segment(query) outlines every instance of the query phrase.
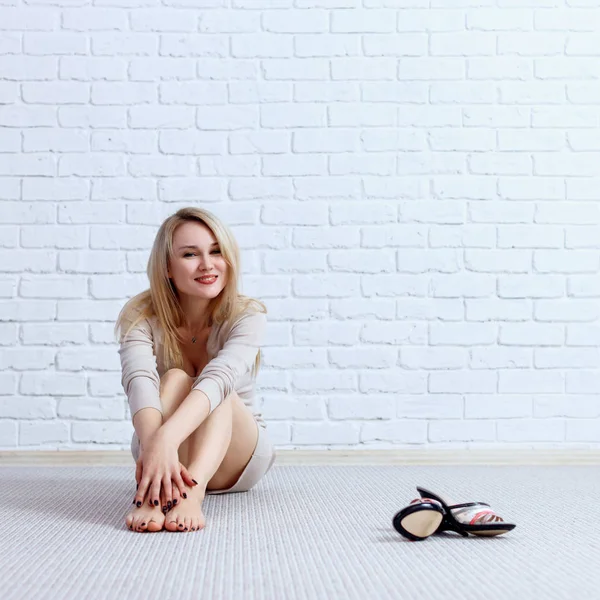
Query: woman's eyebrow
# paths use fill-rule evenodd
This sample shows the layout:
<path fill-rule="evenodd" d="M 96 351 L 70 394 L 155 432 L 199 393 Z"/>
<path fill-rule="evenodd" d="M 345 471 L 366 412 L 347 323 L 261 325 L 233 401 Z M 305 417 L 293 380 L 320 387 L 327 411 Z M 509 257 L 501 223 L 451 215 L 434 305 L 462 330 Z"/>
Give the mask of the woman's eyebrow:
<path fill-rule="evenodd" d="M 178 250 L 180 250 L 188 248 L 194 249 L 198 249 L 198 246 L 194 245 L 186 245 L 178 248 Z M 213 242 L 211 245 L 211 247 L 219 245 L 218 244 L 217 242 Z"/>

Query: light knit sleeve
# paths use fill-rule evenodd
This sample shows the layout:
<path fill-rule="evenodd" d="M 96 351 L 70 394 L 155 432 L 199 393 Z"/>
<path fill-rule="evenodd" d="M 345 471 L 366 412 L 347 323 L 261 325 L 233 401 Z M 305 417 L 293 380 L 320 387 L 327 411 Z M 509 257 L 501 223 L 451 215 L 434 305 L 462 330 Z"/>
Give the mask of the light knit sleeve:
<path fill-rule="evenodd" d="M 159 392 L 160 380 L 157 369 L 157 364 L 153 349 L 153 338 L 151 326 L 147 319 L 144 319 L 133 328 L 125 338 L 121 337 L 119 352 L 121 362 L 122 374 L 121 383 L 128 399 L 132 421 L 135 413 L 144 408 L 152 407 L 163 413 Z M 125 334 L 129 324 L 122 330 Z"/>
<path fill-rule="evenodd" d="M 193 384 L 192 389 L 204 392 L 208 396 L 210 403 L 210 413 L 229 395 L 234 391 L 237 380 L 252 368 L 261 344 L 267 321 L 265 313 L 254 312 L 246 314 L 234 323 L 222 348 L 214 358 L 207 364 Z"/>

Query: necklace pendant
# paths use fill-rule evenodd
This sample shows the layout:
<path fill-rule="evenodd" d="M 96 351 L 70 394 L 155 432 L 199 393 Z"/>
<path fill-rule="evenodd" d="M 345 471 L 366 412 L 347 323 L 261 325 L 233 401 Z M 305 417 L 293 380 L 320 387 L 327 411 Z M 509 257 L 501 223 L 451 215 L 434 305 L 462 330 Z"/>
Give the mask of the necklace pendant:
<path fill-rule="evenodd" d="M 192 337 L 192 343 L 196 343 L 196 337 Z"/>

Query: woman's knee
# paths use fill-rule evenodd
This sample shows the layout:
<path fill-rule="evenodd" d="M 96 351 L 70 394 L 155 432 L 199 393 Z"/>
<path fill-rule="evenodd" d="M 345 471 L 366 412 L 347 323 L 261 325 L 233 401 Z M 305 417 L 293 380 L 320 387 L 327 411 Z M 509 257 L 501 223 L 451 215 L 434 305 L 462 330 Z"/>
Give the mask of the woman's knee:
<path fill-rule="evenodd" d="M 177 368 L 171 368 L 163 374 L 161 378 L 160 377 L 161 387 L 162 387 L 168 384 L 171 385 L 181 385 L 179 386 L 187 385 L 191 385 L 193 378 L 188 375 L 184 370 Z"/>

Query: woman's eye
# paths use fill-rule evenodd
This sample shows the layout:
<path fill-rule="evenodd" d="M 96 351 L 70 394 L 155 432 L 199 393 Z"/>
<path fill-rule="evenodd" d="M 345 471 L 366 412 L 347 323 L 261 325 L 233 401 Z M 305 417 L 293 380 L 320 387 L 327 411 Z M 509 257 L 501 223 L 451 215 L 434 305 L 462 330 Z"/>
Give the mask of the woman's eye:
<path fill-rule="evenodd" d="M 183 256 L 184 258 L 190 256 L 195 256 L 195 254 L 193 253 L 185 253 Z M 219 250 L 214 250 L 216 251 L 212 251 L 211 254 L 221 254 L 221 251 Z"/>

